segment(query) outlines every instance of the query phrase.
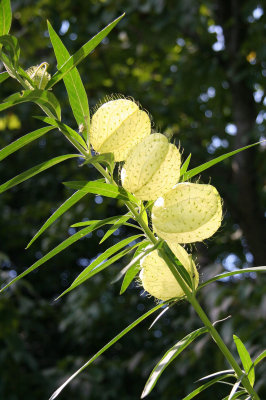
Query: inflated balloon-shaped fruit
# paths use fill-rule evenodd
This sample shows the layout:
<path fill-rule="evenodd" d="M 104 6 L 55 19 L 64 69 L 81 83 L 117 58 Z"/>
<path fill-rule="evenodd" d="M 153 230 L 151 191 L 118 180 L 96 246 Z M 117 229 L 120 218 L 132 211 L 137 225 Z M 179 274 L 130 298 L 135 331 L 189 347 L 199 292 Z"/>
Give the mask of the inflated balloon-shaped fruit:
<path fill-rule="evenodd" d="M 155 200 L 171 189 L 179 180 L 180 172 L 180 155 L 179 151 L 175 145 L 169 143 L 167 138 L 163 135 L 159 133 L 155 133 L 144 138 L 142 141 L 132 148 L 127 157 L 121 173 L 122 184 L 125 189 L 132 193 L 138 198 L 142 200 Z"/>
<path fill-rule="evenodd" d="M 115 161 L 124 161 L 129 151 L 146 136 L 151 133 L 151 123 L 148 114 L 144 111 L 140 110 L 136 103 L 127 99 L 119 99 L 110 101 L 102 105 L 95 113 L 92 117 L 91 122 L 90 137 L 91 143 L 95 151 L 99 153 L 113 153 L 114 155 Z"/>
<path fill-rule="evenodd" d="M 150 294 L 156 298 L 165 301 L 174 298 L 179 298 L 185 295 L 183 291 L 165 262 L 159 255 L 158 250 L 154 250 L 141 260 L 141 267 L 140 278 L 143 288 Z M 172 243 L 168 245 L 189 274 L 194 283 L 195 288 L 198 286 L 199 278 L 198 272 L 192 258 L 183 247 L 176 243 Z"/>
<path fill-rule="evenodd" d="M 47 72 L 48 64 L 46 61 L 38 66 L 33 66 L 27 69 L 26 72 L 36 85 L 37 88 L 43 90 L 46 86 L 48 82 L 51 78 L 51 75 Z M 25 82 L 30 89 L 34 89 L 30 83 L 26 81 L 27 82 Z"/>
<path fill-rule="evenodd" d="M 201 241 L 212 236 L 217 231 L 221 224 L 222 214 L 222 206 L 221 199 L 216 189 L 211 185 L 187 183 L 180 183 L 155 202 L 152 211 L 152 219 L 154 231 L 162 238 L 169 242 L 186 243 Z"/>

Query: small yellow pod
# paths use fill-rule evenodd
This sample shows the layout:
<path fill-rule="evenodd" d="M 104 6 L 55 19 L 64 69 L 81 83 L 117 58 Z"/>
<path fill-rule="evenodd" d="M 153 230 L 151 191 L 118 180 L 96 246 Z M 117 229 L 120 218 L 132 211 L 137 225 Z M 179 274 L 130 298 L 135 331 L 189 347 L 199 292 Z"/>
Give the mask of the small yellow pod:
<path fill-rule="evenodd" d="M 146 137 L 133 148 L 132 148 L 127 157 L 121 173 L 122 184 L 124 188 L 135 195 L 138 199 L 145 200 L 155 200 L 171 189 L 178 181 L 180 176 L 180 155 L 179 151 L 175 145 L 169 143 L 167 138 L 162 134 L 156 133 Z"/>
<path fill-rule="evenodd" d="M 141 111 L 136 103 L 127 99 L 120 99 L 110 101 L 104 104 L 96 111 L 91 120 L 90 139 L 92 145 L 95 151 L 99 153 L 108 153 L 110 152 L 114 154 L 115 161 L 123 161 L 131 149 L 145 137 L 151 133 L 151 124 L 149 116 L 145 111 Z"/>
<path fill-rule="evenodd" d="M 44 62 L 38 66 L 33 66 L 27 69 L 26 72 L 36 85 L 38 89 L 44 90 L 47 84 L 51 78 L 51 75 L 47 72 L 48 64 L 47 62 Z M 25 81 L 25 83 L 29 88 L 29 89 L 33 90 L 35 88 L 27 81 Z"/>
<path fill-rule="evenodd" d="M 217 231 L 221 224 L 222 216 L 222 206 L 221 199 L 216 189 L 211 185 L 187 183 L 180 183 L 155 202 L 152 211 L 152 221 L 154 230 L 159 236 L 168 242 L 189 243 L 201 241 L 210 237 Z"/>
<path fill-rule="evenodd" d="M 175 298 L 180 298 L 184 296 L 184 292 L 176 280 L 166 263 L 159 255 L 158 251 L 155 250 L 142 259 L 141 264 L 140 280 L 141 280 L 144 290 L 156 298 L 165 301 Z M 186 251 L 183 247 L 176 243 L 175 244 L 171 243 L 169 246 L 178 259 L 193 279 L 195 288 L 198 286 L 199 279 L 199 275 L 191 256 Z"/>

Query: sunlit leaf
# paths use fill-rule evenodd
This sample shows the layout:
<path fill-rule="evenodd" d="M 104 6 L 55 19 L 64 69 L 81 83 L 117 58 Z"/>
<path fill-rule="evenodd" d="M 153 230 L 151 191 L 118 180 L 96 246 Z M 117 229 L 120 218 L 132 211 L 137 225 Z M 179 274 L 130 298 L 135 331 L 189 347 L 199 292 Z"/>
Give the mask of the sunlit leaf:
<path fill-rule="evenodd" d="M 64 185 L 70 188 L 79 190 L 88 193 L 92 193 L 108 197 L 121 199 L 127 201 L 131 201 L 135 202 L 137 201 L 134 196 L 129 193 L 124 189 L 115 185 L 111 184 L 103 183 L 99 183 L 92 181 L 93 182 L 81 181 L 71 181 L 69 182 L 63 182 Z"/>
<path fill-rule="evenodd" d="M 89 130 L 90 118 L 89 108 L 87 95 L 83 84 L 77 68 L 74 68 L 66 74 L 63 79 L 65 84 L 69 99 L 70 104 L 75 118 L 78 126 L 83 126 L 83 136 L 87 145 L 89 142 L 88 134 Z M 62 42 L 60 38 L 54 30 L 48 21 L 48 29 L 50 37 L 54 50 L 57 61 L 57 66 L 59 70 L 67 61 L 70 57 L 70 55 Z"/>
<path fill-rule="evenodd" d="M 80 157 L 80 155 L 74 154 L 69 154 L 67 155 L 59 156 L 44 162 L 27 170 L 13 178 L 1 185 L 0 186 L 0 193 L 1 193 L 25 181 L 51 167 L 68 159 L 76 157 Z"/>
<path fill-rule="evenodd" d="M 190 162 L 191 156 L 191 154 L 189 154 L 189 155 L 181 167 L 180 172 L 180 178 L 185 174 L 188 168 Z"/>
<path fill-rule="evenodd" d="M 0 161 L 1 161 L 10 155 L 26 145 L 39 138 L 45 134 L 55 128 L 52 127 L 44 127 L 29 133 L 21 137 L 7 146 L 0 150 Z"/>
<path fill-rule="evenodd" d="M 164 303 L 161 303 L 156 306 L 140 317 L 132 323 L 126 328 L 122 331 L 116 336 L 100 350 L 89 360 L 78 370 L 59 387 L 53 394 L 50 398 L 49 400 L 54 400 L 67 385 L 81 372 L 93 362 L 108 349 L 119 340 L 126 334 L 141 322 L 164 305 Z"/>
<path fill-rule="evenodd" d="M 254 386 L 255 378 L 255 374 L 254 365 L 252 362 L 250 355 L 241 339 L 235 335 L 233 335 L 233 338 L 240 358 L 245 371 L 252 387 Z"/>
<path fill-rule="evenodd" d="M 206 286 L 211 283 L 221 279 L 224 278 L 235 275 L 241 274 L 254 272 L 257 273 L 262 272 L 266 272 L 266 266 L 261 266 L 259 267 L 255 267 L 242 269 L 224 273 L 217 275 L 214 277 L 204 282 L 200 285 L 199 284 L 198 290 L 205 286 Z"/>
<path fill-rule="evenodd" d="M 4 47 L 9 59 L 14 67 L 17 68 L 20 55 L 20 49 L 17 38 L 15 36 L 9 35 L 2 35 L 4 36 L 0 36 L 0 44 Z"/>
<path fill-rule="evenodd" d="M 0 36 L 8 34 L 11 26 L 12 18 L 12 12 L 11 7 L 10 0 L 1 0 L 0 3 Z"/>
<path fill-rule="evenodd" d="M 115 165 L 113 153 L 104 153 L 99 155 L 91 157 L 85 160 L 83 164 L 80 166 L 83 166 L 87 164 L 93 164 L 91 165 L 99 164 L 103 164 L 107 165 L 108 168 L 110 173 L 112 173 Z"/>
<path fill-rule="evenodd" d="M 266 356 L 266 350 L 264 350 L 256 359 L 254 362 L 254 366 L 255 366 L 261 362 Z"/>
<path fill-rule="evenodd" d="M 265 141 L 261 141 L 255 143 L 236 150 L 225 154 L 207 162 L 203 164 L 184 173 L 183 178 L 184 181 L 190 179 L 194 176 L 206 170 L 216 164 L 242 151 L 257 145 Z"/>
<path fill-rule="evenodd" d="M 233 386 L 233 387 L 229 395 L 228 400 L 232 400 L 238 389 L 241 383 L 241 382 L 239 379 Z M 239 392 L 238 395 L 239 397 Z"/>
<path fill-rule="evenodd" d="M 239 399 L 239 397 L 247 393 L 245 390 L 240 390 L 231 397 L 231 400 L 238 399 Z M 229 400 L 229 395 L 227 396 L 222 399 L 223 400 Z"/>
<path fill-rule="evenodd" d="M 60 105 L 54 94 L 45 90 L 35 89 L 37 90 L 24 90 L 20 92 L 14 94 L 6 98 L 4 102 L 0 104 L 0 111 L 7 109 L 17 104 L 25 102 L 33 102 L 39 105 L 50 117 L 54 118 L 54 117 L 60 120 L 61 116 L 61 110 Z"/>
<path fill-rule="evenodd" d="M 75 67 L 100 43 L 124 16 L 123 14 L 107 26 L 79 49 L 76 53 L 67 60 L 63 65 L 53 76 L 47 85 L 47 89 L 53 86 L 62 79 L 63 79 L 65 75 Z"/>
<path fill-rule="evenodd" d="M 208 330 L 205 326 L 192 332 L 179 341 L 165 353 L 163 357 L 156 365 L 150 375 L 146 383 L 143 391 L 141 397 L 142 398 L 146 397 L 152 390 L 155 386 L 159 378 L 163 372 L 174 359 L 191 343 L 197 338 L 201 335 L 208 332 Z"/>

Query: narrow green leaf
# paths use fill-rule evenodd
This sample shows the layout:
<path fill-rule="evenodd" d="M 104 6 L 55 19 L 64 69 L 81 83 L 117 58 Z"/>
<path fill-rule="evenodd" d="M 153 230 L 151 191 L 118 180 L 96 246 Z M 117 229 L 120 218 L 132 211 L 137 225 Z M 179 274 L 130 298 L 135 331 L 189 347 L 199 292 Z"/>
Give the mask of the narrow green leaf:
<path fill-rule="evenodd" d="M 85 281 L 89 279 L 109 266 L 113 264 L 120 259 L 126 255 L 138 246 L 138 242 L 130 247 L 128 247 L 123 250 L 114 256 L 101 263 L 87 274 L 84 278 L 73 282 L 71 286 L 62 293 L 56 300 L 58 299 L 69 292 L 73 290 L 78 286 L 85 282 Z"/>
<path fill-rule="evenodd" d="M 109 248 L 104 252 L 95 260 L 83 270 L 73 282 L 71 286 L 72 286 L 78 282 L 86 280 L 88 278 L 86 278 L 94 268 L 95 268 L 101 263 L 124 247 L 126 247 L 128 244 L 142 236 L 143 235 L 134 235 L 119 242 Z"/>
<path fill-rule="evenodd" d="M 189 286 L 192 290 L 193 286 L 190 274 L 188 272 L 180 262 L 173 252 L 172 251 L 166 242 L 163 242 L 163 247 L 166 253 L 171 259 L 175 260 L 176 268 L 176 269 L 188 286 Z"/>
<path fill-rule="evenodd" d="M 226 374 L 215 378 L 203 385 L 199 387 L 184 398 L 181 400 L 189 400 L 193 398 L 200 393 L 209 387 L 218 382 L 222 379 L 225 379 L 233 376 L 230 374 Z"/>
<path fill-rule="evenodd" d="M 250 355 L 241 339 L 235 335 L 233 335 L 233 338 L 240 358 L 243 365 L 245 371 L 252 387 L 254 386 L 255 378 L 255 373 L 254 366 L 251 359 Z"/>
<path fill-rule="evenodd" d="M 35 263 L 22 273 L 13 279 L 6 285 L 0 290 L 0 293 L 17 281 L 27 275 L 34 270 L 49 260 L 74 243 L 83 238 L 88 234 L 98 228 L 99 228 L 105 224 L 105 220 L 103 220 L 83 229 L 69 237 L 49 252 L 43 257 L 37 261 Z"/>
<path fill-rule="evenodd" d="M 236 393 L 241 383 L 241 382 L 239 379 L 233 386 L 233 387 L 229 395 L 229 396 L 228 400 L 232 400 L 234 397 L 234 396 Z M 239 396 L 239 394 L 236 395 Z"/>
<path fill-rule="evenodd" d="M 180 170 L 180 177 L 185 174 L 188 168 L 190 162 L 191 156 L 191 152 L 183 164 Z"/>
<path fill-rule="evenodd" d="M 16 93 L 6 98 L 4 102 L 0 104 L 0 111 L 7 109 L 17 104 L 25 102 L 33 102 L 39 105 L 50 117 L 54 118 L 61 119 L 61 110 L 60 105 L 54 94 L 45 90 L 35 89 L 37 90 L 25 90 Z"/>
<path fill-rule="evenodd" d="M 11 62 L 15 68 L 17 68 L 20 55 L 20 49 L 17 38 L 15 36 L 9 35 L 2 35 L 4 36 L 0 36 L 0 45 L 1 43 L 4 47 L 8 57 Z"/>
<path fill-rule="evenodd" d="M 67 91 L 70 104 L 75 118 L 78 126 L 83 125 L 83 136 L 85 140 L 86 144 L 89 144 L 89 139 L 88 134 L 89 130 L 90 118 L 89 108 L 87 95 L 79 73 L 76 67 L 71 70 L 64 77 L 64 83 Z M 59 37 L 54 30 L 48 20 L 47 22 L 49 34 L 54 50 L 57 61 L 57 66 L 59 70 L 67 61 L 70 57 L 70 55 Z"/>
<path fill-rule="evenodd" d="M 11 26 L 12 18 L 12 12 L 11 7 L 10 0 L 0 0 L 0 36 L 8 34 Z"/>
<path fill-rule="evenodd" d="M 119 217 L 117 221 L 113 224 L 113 226 L 109 228 L 99 243 L 101 244 L 106 240 L 118 229 L 131 217 L 128 213 L 127 215 Z"/>
<path fill-rule="evenodd" d="M 240 396 L 247 394 L 248 393 L 244 390 L 241 390 L 239 391 L 232 396 L 231 399 L 232 400 L 238 399 Z M 221 400 L 229 400 L 229 396 L 226 396 L 226 397 Z"/>
<path fill-rule="evenodd" d="M 266 266 L 259 266 L 261 267 L 244 268 L 246 269 L 237 270 L 220 274 L 204 282 L 200 285 L 199 284 L 198 290 L 211 283 L 221 279 L 224 278 L 235 275 L 253 272 L 257 273 L 260 272 L 266 272 Z"/>
<path fill-rule="evenodd" d="M 26 145 L 39 138 L 45 134 L 55 128 L 52 127 L 44 127 L 29 133 L 21 137 L 7 146 L 0 150 L 0 161 L 1 161 L 10 155 Z"/>
<path fill-rule="evenodd" d="M 141 397 L 142 398 L 146 397 L 152 390 L 155 386 L 159 378 L 163 372 L 174 359 L 191 343 L 197 338 L 201 335 L 208 332 L 208 330 L 205 326 L 192 332 L 179 341 L 165 353 L 163 357 L 156 365 L 152 371 L 146 383 L 143 391 Z"/>
<path fill-rule="evenodd" d="M 86 195 L 85 193 L 77 191 L 62 204 L 61 205 L 48 219 L 42 226 L 34 236 L 29 243 L 26 248 L 27 250 L 35 240 L 54 222 L 63 214 L 79 201 Z"/>
<path fill-rule="evenodd" d="M 110 173 L 112 173 L 114 169 L 115 164 L 114 160 L 114 156 L 113 153 L 104 153 L 99 155 L 91 157 L 85 160 L 83 164 L 80 166 L 83 166 L 87 164 L 94 164 L 92 165 L 99 164 L 103 164 L 107 165 L 108 168 Z"/>
<path fill-rule="evenodd" d="M 165 303 L 161 303 L 156 306 L 140 317 L 132 323 L 126 328 L 122 331 L 116 336 L 100 350 L 89 360 L 78 370 L 59 387 L 53 394 L 50 398 L 49 400 L 54 400 L 67 385 L 81 372 L 93 362 L 101 355 L 126 334 L 130 331 L 141 322 L 155 312 L 162 307 Z"/>
<path fill-rule="evenodd" d="M 55 165 L 68 159 L 76 157 L 80 157 L 80 155 L 74 154 L 67 154 L 69 155 L 65 155 L 56 157 L 27 170 L 13 178 L 1 185 L 0 186 L 0 193 L 2 193 L 7 190 L 25 181 L 51 167 Z"/>
<path fill-rule="evenodd" d="M 202 381 L 216 376 L 225 374 L 226 373 L 232 373 L 233 375 L 234 371 L 233 369 L 228 369 L 230 370 L 224 370 L 213 373 L 203 377 L 198 380 L 198 381 Z"/>
<path fill-rule="evenodd" d="M 138 273 L 140 269 L 140 263 L 141 259 L 154 250 L 154 246 L 147 246 L 147 242 L 143 241 L 142 245 L 138 247 L 134 255 L 134 257 L 128 265 L 121 270 L 115 279 L 112 283 L 116 282 L 117 281 L 125 274 L 120 291 L 120 295 L 123 294 Z"/>
<path fill-rule="evenodd" d="M 254 362 L 254 366 L 258 365 L 266 356 L 266 350 L 264 350 L 256 359 Z"/>
<path fill-rule="evenodd" d="M 85 44 L 72 56 L 66 61 L 63 65 L 53 76 L 47 85 L 47 89 L 53 86 L 62 79 L 63 79 L 65 75 L 75 67 L 100 43 L 124 16 L 123 14 L 107 26 L 96 35 L 89 41 Z"/>
<path fill-rule="evenodd" d="M 7 78 L 8 80 L 9 75 L 8 72 L 2 72 L 4 73 L 0 73 L 0 83 L 4 82 Z"/>
<path fill-rule="evenodd" d="M 229 157 L 230 157 L 242 151 L 255 146 L 259 144 L 264 142 L 265 141 L 261 141 L 255 143 L 236 150 L 225 154 L 207 162 L 203 164 L 184 173 L 183 178 L 184 182 L 185 181 L 192 178 L 193 176 L 197 175 L 205 170 L 222 161 Z"/>
<path fill-rule="evenodd" d="M 136 202 L 136 200 L 134 196 L 129 193 L 124 189 L 121 187 L 112 184 L 92 182 L 82 181 L 72 181 L 68 182 L 63 182 L 64 185 L 70 188 L 79 190 L 88 193 L 92 193 L 108 197 L 121 199 L 127 201 L 131 201 Z"/>
<path fill-rule="evenodd" d="M 68 138 L 69 137 L 75 140 L 75 142 L 79 144 L 80 144 L 85 150 L 87 146 L 86 144 L 80 135 L 74 130 L 67 125 L 53 118 L 37 116 L 34 118 L 36 118 L 52 126 L 59 128 L 64 135 Z"/>

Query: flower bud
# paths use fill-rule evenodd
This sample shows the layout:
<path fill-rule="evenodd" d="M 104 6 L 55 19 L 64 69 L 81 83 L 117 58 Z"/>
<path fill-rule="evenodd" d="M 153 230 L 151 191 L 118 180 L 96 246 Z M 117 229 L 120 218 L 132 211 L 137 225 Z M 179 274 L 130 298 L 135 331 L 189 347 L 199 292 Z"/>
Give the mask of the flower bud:
<path fill-rule="evenodd" d="M 130 100 L 124 99 L 119 99 L 107 102 L 100 107 L 92 117 L 91 123 L 90 136 L 91 143 L 95 151 L 101 154 L 110 152 L 114 154 L 115 161 L 124 161 L 129 151 L 146 136 L 151 133 L 151 123 L 147 112 L 141 111 L 136 103 Z"/>
<path fill-rule="evenodd" d="M 217 231 L 221 224 L 222 214 L 222 208 L 221 199 L 216 189 L 210 185 L 187 183 L 180 183 L 155 202 L 152 211 L 152 219 L 154 231 L 162 238 L 168 242 L 189 243 L 203 240 L 212 236 Z"/>
<path fill-rule="evenodd" d="M 51 76 L 47 71 L 48 63 L 44 62 L 38 66 L 33 66 L 27 69 L 26 72 L 36 85 L 38 89 L 44 90 L 48 82 L 51 78 Z M 35 89 L 30 83 L 26 81 L 26 85 L 31 89 Z"/>
<path fill-rule="evenodd" d="M 171 189 L 179 180 L 180 172 L 180 154 L 175 145 L 169 143 L 167 138 L 163 135 L 159 133 L 155 133 L 146 137 L 131 150 L 128 155 L 121 173 L 122 184 L 125 189 L 132 193 L 138 198 L 142 200 L 155 200 Z"/>
<path fill-rule="evenodd" d="M 167 265 L 163 259 L 159 255 L 159 251 L 154 250 L 141 260 L 141 266 L 140 279 L 145 290 L 146 291 L 156 298 L 165 301 L 178 297 L 183 297 L 185 294 Z M 195 289 L 198 285 L 199 279 L 199 275 L 191 256 L 186 251 L 186 250 L 177 243 L 168 245 L 190 275 L 194 283 Z"/>

